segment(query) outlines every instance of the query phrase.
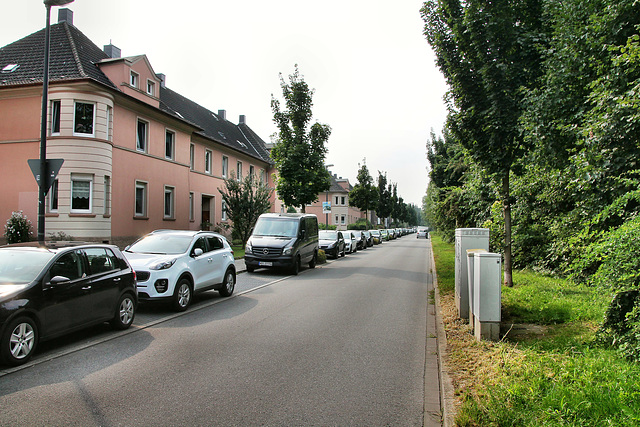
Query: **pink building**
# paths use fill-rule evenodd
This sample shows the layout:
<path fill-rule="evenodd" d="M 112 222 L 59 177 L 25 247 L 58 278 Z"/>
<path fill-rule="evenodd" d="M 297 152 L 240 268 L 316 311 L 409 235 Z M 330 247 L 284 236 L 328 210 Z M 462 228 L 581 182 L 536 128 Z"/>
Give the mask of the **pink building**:
<path fill-rule="evenodd" d="M 197 229 L 215 227 L 227 221 L 218 188 L 222 188 L 224 177 L 254 175 L 271 185 L 272 163 L 263 140 L 250 129 L 243 115 L 237 125 L 228 120 L 224 110 L 213 112 L 169 89 L 164 75 L 156 73 L 145 55 L 121 58 L 119 49 L 111 45 L 99 48 L 73 25 L 71 10 L 60 9 L 58 23 L 51 26 L 49 105 L 47 121 L 47 159 L 64 159 L 64 163 L 47 197 L 46 234 L 63 233 L 77 239 L 107 241 L 122 245 L 154 229 Z M 0 172 L 3 184 L 0 188 L 0 222 L 4 223 L 14 210 L 22 210 L 35 226 L 37 222 L 38 188 L 26 160 L 39 158 L 44 39 L 44 29 L 0 49 Z"/>
<path fill-rule="evenodd" d="M 358 209 L 349 206 L 349 193 L 353 187 L 346 178 L 339 177 L 334 174 L 331 177 L 331 188 L 326 192 L 318 195 L 318 201 L 305 207 L 305 212 L 317 215 L 319 223 L 331 225 L 335 225 L 338 230 L 347 230 L 348 225 L 354 223 L 359 219 L 364 218 L 364 213 Z M 327 214 L 323 213 L 323 203 L 330 202 L 331 213 Z"/>

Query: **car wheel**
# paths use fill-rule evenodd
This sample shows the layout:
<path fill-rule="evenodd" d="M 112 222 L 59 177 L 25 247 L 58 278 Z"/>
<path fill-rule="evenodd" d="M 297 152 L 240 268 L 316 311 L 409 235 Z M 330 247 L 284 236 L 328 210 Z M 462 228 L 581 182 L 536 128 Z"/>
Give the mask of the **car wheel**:
<path fill-rule="evenodd" d="M 252 266 L 244 264 L 246 265 L 246 271 L 249 273 L 253 273 L 255 270 L 256 269 Z"/>
<path fill-rule="evenodd" d="M 292 274 L 294 275 L 298 275 L 301 267 L 301 262 L 299 257 L 296 257 L 292 267 Z"/>
<path fill-rule="evenodd" d="M 176 311 L 185 311 L 188 307 L 191 301 L 192 295 L 191 286 L 189 280 L 183 277 L 178 283 L 174 292 L 173 302 L 173 306 Z"/>
<path fill-rule="evenodd" d="M 344 257 L 345 257 L 346 253 L 346 251 L 344 247 L 343 248 L 343 249 L 341 253 L 341 256 Z"/>
<path fill-rule="evenodd" d="M 225 273 L 224 282 L 224 287 L 219 290 L 219 294 L 224 297 L 228 297 L 232 295 L 235 289 L 236 277 L 233 269 L 229 268 Z"/>
<path fill-rule="evenodd" d="M 0 352 L 3 362 L 9 365 L 15 366 L 26 363 L 32 356 L 35 351 L 38 341 L 39 336 L 37 327 L 35 321 L 29 317 L 18 317 L 11 322 L 6 329 L 0 344 L 2 346 Z"/>
<path fill-rule="evenodd" d="M 312 269 L 316 267 L 317 257 L 317 252 L 314 252 L 314 254 L 311 261 L 309 263 L 309 267 Z"/>
<path fill-rule="evenodd" d="M 135 315 L 136 308 L 135 305 L 135 301 L 131 294 L 127 293 L 122 296 L 119 301 L 116 307 L 116 311 L 114 317 L 110 322 L 111 326 L 117 330 L 123 330 L 128 328 L 133 322 Z"/>

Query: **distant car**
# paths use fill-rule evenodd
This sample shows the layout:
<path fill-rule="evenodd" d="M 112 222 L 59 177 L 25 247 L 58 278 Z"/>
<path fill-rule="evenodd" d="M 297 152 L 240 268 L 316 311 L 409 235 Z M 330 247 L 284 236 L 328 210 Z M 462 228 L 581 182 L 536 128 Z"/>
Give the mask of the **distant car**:
<path fill-rule="evenodd" d="M 392 240 L 397 238 L 396 230 L 394 229 L 387 229 L 387 231 L 389 235 L 389 239 Z"/>
<path fill-rule="evenodd" d="M 327 256 L 331 256 L 336 259 L 340 256 L 345 256 L 345 241 L 343 235 L 341 231 L 331 230 L 320 230 L 318 235 L 319 241 L 319 248 L 325 252 Z"/>
<path fill-rule="evenodd" d="M 382 243 L 382 237 L 380 231 L 381 230 L 371 230 L 372 239 L 374 244 L 378 244 Z"/>
<path fill-rule="evenodd" d="M 355 234 L 351 231 L 342 231 L 345 243 L 345 249 L 346 253 L 353 253 L 357 252 L 357 240 Z"/>
<path fill-rule="evenodd" d="M 381 238 L 381 240 L 385 241 L 389 241 L 390 240 L 390 236 L 389 235 L 388 230 L 384 229 L 380 229 L 382 230 L 379 230 Z"/>
<path fill-rule="evenodd" d="M 369 232 L 368 230 L 363 232 L 367 246 L 367 247 L 371 247 L 374 245 L 373 238 L 373 237 L 370 230 Z"/>
<path fill-rule="evenodd" d="M 419 238 L 428 238 L 428 232 L 426 228 L 418 228 L 417 234 L 416 237 Z"/>
<path fill-rule="evenodd" d="M 357 250 L 363 250 L 367 248 L 365 237 L 364 238 L 364 233 L 360 230 L 347 230 L 352 232 L 356 238 L 356 244 Z"/>
<path fill-rule="evenodd" d="M 136 314 L 137 300 L 135 274 L 123 255 L 116 246 L 97 244 L 85 244 L 71 247 L 57 247 L 17 246 L 11 245 L 0 248 L 0 357 L 5 364 L 18 365 L 25 363 L 33 356 L 39 342 L 51 339 L 90 326 L 108 321 L 116 329 L 127 329 L 132 323 Z"/>
<path fill-rule="evenodd" d="M 236 273 L 233 251 L 225 238 L 217 233 L 202 231 L 158 230 L 141 238 L 125 249 L 124 254 L 136 272 L 138 284 L 138 293 L 140 301 L 170 301 L 176 311 L 185 311 L 191 302 L 193 294 L 213 289 L 218 291 L 221 296 L 230 297 L 235 289 Z"/>

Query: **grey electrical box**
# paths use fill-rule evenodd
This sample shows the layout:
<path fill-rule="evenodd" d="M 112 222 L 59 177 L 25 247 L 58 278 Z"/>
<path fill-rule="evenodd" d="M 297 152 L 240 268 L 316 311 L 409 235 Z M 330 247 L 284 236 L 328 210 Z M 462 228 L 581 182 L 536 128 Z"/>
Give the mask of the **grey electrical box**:
<path fill-rule="evenodd" d="M 475 284 L 474 275 L 475 271 L 474 267 L 475 255 L 477 253 L 489 253 L 483 249 L 467 249 L 467 277 L 469 293 L 469 324 L 473 327 L 475 322 L 474 317 L 475 313 L 474 304 L 474 296 Z"/>
<path fill-rule="evenodd" d="M 469 290 L 467 260 L 467 250 L 472 249 L 480 249 L 489 250 L 489 229 L 483 228 L 460 228 L 455 230 L 455 296 L 456 306 L 460 318 L 465 319 L 469 319 Z"/>
<path fill-rule="evenodd" d="M 473 277 L 473 321 L 474 335 L 478 340 L 483 339 L 491 340 L 495 341 L 499 340 L 501 316 L 501 255 L 496 253 L 481 252 L 477 252 L 472 256 L 474 257 L 473 266 L 474 270 Z"/>

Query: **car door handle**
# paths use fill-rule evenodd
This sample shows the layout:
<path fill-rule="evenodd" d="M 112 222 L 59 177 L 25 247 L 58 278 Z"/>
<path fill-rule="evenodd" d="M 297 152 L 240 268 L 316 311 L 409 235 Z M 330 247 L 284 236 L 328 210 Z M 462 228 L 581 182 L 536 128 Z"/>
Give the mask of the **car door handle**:
<path fill-rule="evenodd" d="M 122 279 L 119 277 L 117 277 L 113 279 L 114 282 L 118 282 Z"/>
<path fill-rule="evenodd" d="M 83 290 L 89 290 L 93 287 L 89 286 L 85 286 L 85 287 L 80 288 Z"/>
<path fill-rule="evenodd" d="M 213 259 L 211 258 L 209 258 L 207 259 L 209 263 L 213 262 Z"/>

